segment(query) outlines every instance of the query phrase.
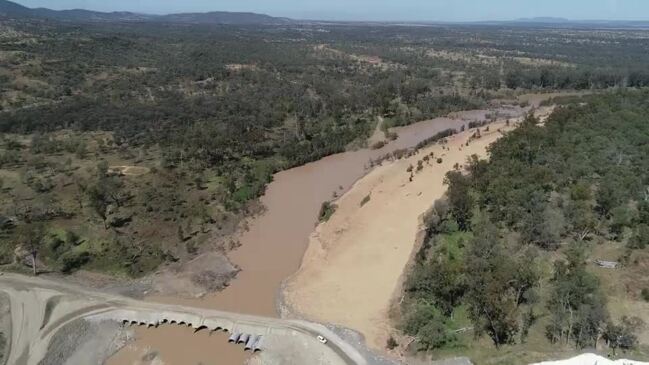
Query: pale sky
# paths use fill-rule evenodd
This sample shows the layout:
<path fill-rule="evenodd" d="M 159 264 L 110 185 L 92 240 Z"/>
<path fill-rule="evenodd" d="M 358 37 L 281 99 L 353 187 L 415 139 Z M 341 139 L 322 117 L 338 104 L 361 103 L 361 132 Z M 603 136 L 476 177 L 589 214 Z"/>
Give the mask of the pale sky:
<path fill-rule="evenodd" d="M 462 21 L 511 20 L 526 17 L 559 17 L 577 20 L 649 20 L 649 0 L 12 0 L 29 7 L 45 7 L 53 9 L 64 9 L 79 8 L 102 11 L 128 11 L 158 14 L 182 12 L 229 11 L 246 11 L 302 19 L 339 20 L 414 21 Z"/>

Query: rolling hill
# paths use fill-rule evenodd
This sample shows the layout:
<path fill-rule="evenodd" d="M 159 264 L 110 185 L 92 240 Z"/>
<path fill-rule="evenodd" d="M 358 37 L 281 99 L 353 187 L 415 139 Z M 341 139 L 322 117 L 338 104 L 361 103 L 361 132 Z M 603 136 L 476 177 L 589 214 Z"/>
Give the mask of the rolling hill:
<path fill-rule="evenodd" d="M 154 18 L 154 20 L 159 21 L 173 23 L 206 24 L 282 24 L 290 22 L 290 20 L 285 18 L 278 18 L 263 14 L 236 12 L 208 12 L 206 13 L 190 13 L 170 14 Z"/>
<path fill-rule="evenodd" d="M 81 9 L 61 10 L 55 10 L 44 8 L 29 8 L 7 0 L 0 0 L 0 17 L 11 18 L 26 18 L 49 19 L 62 21 L 81 22 L 139 22 L 143 21 L 188 24 L 219 24 L 242 25 L 265 24 L 284 24 L 291 21 L 285 18 L 278 18 L 263 14 L 235 12 L 182 13 L 178 14 L 156 15 L 127 12 L 101 12 Z"/>

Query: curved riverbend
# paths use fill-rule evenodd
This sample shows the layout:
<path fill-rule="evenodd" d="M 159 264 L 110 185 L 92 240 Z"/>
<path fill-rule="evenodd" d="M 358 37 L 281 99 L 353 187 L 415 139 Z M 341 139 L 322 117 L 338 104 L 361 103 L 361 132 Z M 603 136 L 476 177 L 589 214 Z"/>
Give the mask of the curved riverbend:
<path fill-rule="evenodd" d="M 449 128 L 458 128 L 474 120 L 483 120 L 490 110 L 477 110 L 457 113 L 453 118 L 438 118 L 395 129 L 400 138 L 377 150 L 364 149 L 332 155 L 311 163 L 277 173 L 260 200 L 266 208 L 265 213 L 249 221 L 247 231 L 240 236 L 241 247 L 230 254 L 230 259 L 242 269 L 236 279 L 224 290 L 201 299 L 184 299 L 165 297 L 151 297 L 152 300 L 268 316 L 278 316 L 277 297 L 283 280 L 298 270 L 310 237 L 317 224 L 319 211 L 322 203 L 342 194 L 369 171 L 370 162 L 396 150 L 413 147 L 429 137 Z M 498 110 L 512 116 L 522 115 L 524 108 Z"/>
<path fill-rule="evenodd" d="M 393 130 L 399 134 L 398 139 L 377 150 L 364 149 L 336 154 L 308 164 L 277 173 L 261 199 L 266 209 L 265 213 L 248 220 L 248 229 L 240 237 L 241 247 L 229 255 L 232 261 L 242 269 L 230 286 L 221 292 L 208 295 L 200 299 L 186 299 L 174 297 L 149 297 L 154 301 L 268 316 L 278 316 L 277 302 L 283 281 L 298 270 L 309 241 L 309 237 L 317 225 L 318 215 L 322 203 L 342 194 L 369 171 L 371 161 L 396 150 L 414 147 L 418 143 L 446 129 L 453 128 L 458 129 L 472 121 L 484 120 L 488 114 L 497 111 L 501 117 L 516 117 L 522 115 L 530 109 L 515 106 L 493 110 L 476 110 L 454 113 L 452 117 L 443 117 L 420 122 Z M 154 345 L 169 348 L 183 346 L 185 341 L 181 335 L 175 336 L 169 335 L 167 340 L 160 338 Z M 141 329 L 138 333 L 138 340 L 130 347 L 142 344 L 152 344 L 153 330 Z M 220 361 L 227 365 L 238 365 L 243 361 L 241 356 L 223 356 Z M 138 362 L 109 362 L 108 365 L 130 365 Z"/>

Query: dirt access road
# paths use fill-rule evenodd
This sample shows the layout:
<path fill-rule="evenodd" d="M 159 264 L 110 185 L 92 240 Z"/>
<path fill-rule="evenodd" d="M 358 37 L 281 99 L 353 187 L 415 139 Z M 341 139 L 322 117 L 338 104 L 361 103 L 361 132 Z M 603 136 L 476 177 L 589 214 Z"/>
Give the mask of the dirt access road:
<path fill-rule="evenodd" d="M 253 316 L 210 310 L 145 302 L 93 291 L 70 285 L 19 275 L 5 274 L 0 277 L 0 293 L 9 296 L 12 328 L 9 334 L 10 340 L 8 364 L 17 365 L 37 365 L 51 351 L 50 346 L 59 331 L 75 321 L 83 320 L 99 323 L 110 321 L 152 327 L 175 322 L 179 326 L 191 327 L 196 331 L 226 331 L 230 333 L 242 333 L 264 337 L 262 356 L 266 353 L 275 360 L 263 363 L 277 364 L 288 363 L 286 359 L 295 359 L 301 363 L 332 365 L 367 365 L 365 358 L 350 345 L 324 326 L 304 321 L 286 320 Z M 326 336 L 329 340 L 325 346 L 316 339 L 317 334 Z M 62 365 L 68 359 L 58 359 Z"/>
<path fill-rule="evenodd" d="M 334 203 L 339 207 L 328 221 L 319 225 L 310 238 L 310 242 L 299 271 L 286 282 L 284 297 L 287 305 L 298 314 L 319 322 L 332 323 L 357 330 L 365 335 L 369 346 L 378 350 L 383 350 L 392 329 L 389 314 L 395 295 L 400 296 L 403 272 L 417 248 L 417 238 L 421 231 L 421 217 L 446 191 L 443 181 L 445 174 L 456 166 L 465 164 L 468 157 L 475 154 L 482 158 L 487 156 L 487 147 L 522 119 L 517 117 L 508 127 L 504 121 L 490 124 L 488 133 L 482 128 L 481 138 L 470 140 L 476 129 L 451 136 L 446 144 L 436 144 L 421 150 L 412 157 L 385 163 L 360 180 L 345 194 Z M 417 172 L 418 162 L 429 155 L 429 162 L 424 162 L 421 170 Z M 538 115 L 547 115 L 551 109 L 543 108 L 538 111 Z M 407 170 L 410 165 L 414 168 L 412 180 Z"/>

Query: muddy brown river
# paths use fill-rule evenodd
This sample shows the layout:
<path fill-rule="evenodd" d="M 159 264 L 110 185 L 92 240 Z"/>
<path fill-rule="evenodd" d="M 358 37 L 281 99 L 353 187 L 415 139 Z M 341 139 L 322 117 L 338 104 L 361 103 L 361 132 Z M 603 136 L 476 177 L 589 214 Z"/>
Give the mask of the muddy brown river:
<path fill-rule="evenodd" d="M 157 297 L 151 299 L 178 304 L 216 308 L 223 310 L 269 316 L 277 316 L 276 300 L 282 281 L 298 269 L 307 244 L 309 236 L 316 226 L 318 213 L 324 201 L 332 200 L 334 192 L 341 194 L 367 172 L 370 161 L 398 149 L 414 146 L 422 140 L 445 129 L 458 127 L 466 122 L 460 119 L 439 118 L 434 120 L 419 123 L 396 130 L 400 138 L 379 151 L 366 149 L 336 154 L 305 165 L 277 173 L 261 200 L 267 210 L 264 214 L 250 221 L 249 230 L 240 237 L 241 247 L 229 255 L 232 261 L 241 267 L 242 271 L 227 289 L 199 300 Z M 470 113 L 477 118 L 484 116 L 485 111 Z"/>
<path fill-rule="evenodd" d="M 485 115 L 494 111 L 476 110 L 456 113 L 453 118 L 438 118 L 395 129 L 400 137 L 379 150 L 364 149 L 336 154 L 305 165 L 277 173 L 261 199 L 266 208 L 265 213 L 249 221 L 249 230 L 240 237 L 241 247 L 228 255 L 232 261 L 241 267 L 242 271 L 226 290 L 198 299 L 185 299 L 165 297 L 151 297 L 150 300 L 266 316 L 278 316 L 278 296 L 283 280 L 298 270 L 310 236 L 317 223 L 317 216 L 323 202 L 343 193 L 368 171 L 369 162 L 395 150 L 411 147 L 445 129 L 458 128 L 471 121 L 485 119 Z M 185 328 L 166 327 L 162 331 L 158 328 L 136 330 L 137 340 L 123 349 L 108 361 L 106 365 L 126 365 L 155 364 L 149 358 L 143 359 L 144 350 L 157 351 L 160 360 L 167 365 L 187 365 L 200 364 L 241 365 L 249 355 L 243 353 L 243 349 L 227 344 L 226 339 L 201 335 L 200 342 L 195 335 L 189 336 Z M 526 109 L 515 107 L 499 110 L 500 115 L 520 116 Z M 176 355 L 176 351 L 184 353 L 182 360 Z"/>

